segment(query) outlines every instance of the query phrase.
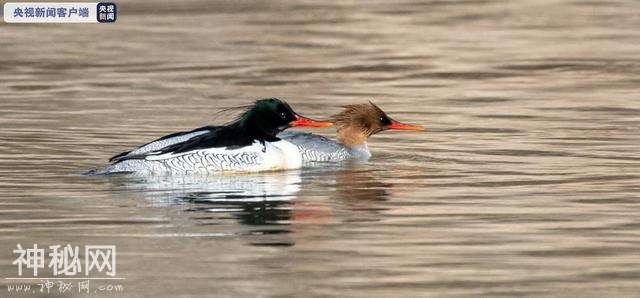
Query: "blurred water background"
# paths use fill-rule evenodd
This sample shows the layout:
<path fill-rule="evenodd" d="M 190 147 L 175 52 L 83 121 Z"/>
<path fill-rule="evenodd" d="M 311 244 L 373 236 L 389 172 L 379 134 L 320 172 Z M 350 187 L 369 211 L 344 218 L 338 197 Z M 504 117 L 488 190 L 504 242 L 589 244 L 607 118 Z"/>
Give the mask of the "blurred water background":
<path fill-rule="evenodd" d="M 108 244 L 117 245 L 117 273 L 125 290 L 112 297 L 290 297 L 333 296 L 344 297 L 638 297 L 640 290 L 640 29 L 640 2 L 572 0 L 472 1 L 127 1 L 118 1 L 119 15 L 116 24 L 0 24 L 0 259 L 1 295 L 28 296 L 6 292 L 17 273 L 15 245 Z M 219 122 L 216 111 L 266 97 L 284 98 L 303 116 L 322 118 L 340 111 L 340 105 L 372 100 L 397 120 L 426 125 L 427 132 L 384 132 L 370 139 L 373 158 L 366 164 L 345 165 L 316 169 L 240 176 L 131 179 L 122 177 L 81 177 L 78 173 L 104 164 L 110 156 L 163 135 Z M 31 294 L 49 297 L 83 296 L 77 292 L 43 294 Z M 333 137 L 332 129 L 319 129 L 315 132 Z"/>

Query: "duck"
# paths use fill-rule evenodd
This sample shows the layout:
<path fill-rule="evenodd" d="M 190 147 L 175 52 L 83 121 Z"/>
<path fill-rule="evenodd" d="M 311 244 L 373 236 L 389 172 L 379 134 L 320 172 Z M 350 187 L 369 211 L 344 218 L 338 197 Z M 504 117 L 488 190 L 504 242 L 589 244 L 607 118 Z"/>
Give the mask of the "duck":
<path fill-rule="evenodd" d="M 336 162 L 350 160 L 366 161 L 372 156 L 367 143 L 369 137 L 386 130 L 398 130 L 425 131 L 424 126 L 401 123 L 391 118 L 379 107 L 371 102 L 361 104 L 355 104 L 343 106 L 343 111 L 333 116 L 331 120 L 334 124 L 336 129 L 336 141 L 317 134 L 295 131 L 285 131 L 276 136 L 297 146 L 302 155 L 303 162 Z"/>
<path fill-rule="evenodd" d="M 135 174 L 143 176 L 162 175 L 215 174 L 233 172 L 256 172 L 282 170 L 301 168 L 302 154 L 297 146 L 276 136 L 286 129 L 297 126 L 316 127 L 327 127 L 333 125 L 333 122 L 312 120 L 296 113 L 285 101 L 275 98 L 260 99 L 245 107 L 243 112 L 232 122 L 222 126 L 205 126 L 189 131 L 173 133 L 112 157 L 108 166 L 87 172 L 86 175 L 97 175 L 121 173 Z"/>

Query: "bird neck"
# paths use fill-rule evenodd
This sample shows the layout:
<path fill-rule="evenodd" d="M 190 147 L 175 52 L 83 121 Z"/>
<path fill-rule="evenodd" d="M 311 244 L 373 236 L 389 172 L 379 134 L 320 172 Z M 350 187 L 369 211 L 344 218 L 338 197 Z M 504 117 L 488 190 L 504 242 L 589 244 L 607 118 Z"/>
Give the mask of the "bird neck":
<path fill-rule="evenodd" d="M 238 123 L 233 126 L 238 133 L 238 137 L 243 137 L 261 141 L 273 142 L 279 140 L 272 131 L 265 131 L 265 128 L 261 127 L 247 121 L 244 122 Z"/>
<path fill-rule="evenodd" d="M 337 133 L 337 138 L 336 136 L 337 143 L 350 148 L 356 148 L 360 147 L 365 146 L 368 138 L 367 134 L 361 130 L 353 127 L 341 127 L 343 128 L 338 128 Z"/>

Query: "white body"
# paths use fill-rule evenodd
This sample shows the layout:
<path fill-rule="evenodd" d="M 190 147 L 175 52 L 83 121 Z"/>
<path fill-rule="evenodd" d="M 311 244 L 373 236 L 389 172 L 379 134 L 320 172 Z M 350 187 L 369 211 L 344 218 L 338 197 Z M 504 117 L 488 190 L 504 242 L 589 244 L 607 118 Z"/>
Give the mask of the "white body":
<path fill-rule="evenodd" d="M 216 148 L 210 148 L 190 151 L 176 154 L 170 153 L 153 155 L 153 151 L 140 150 L 152 144 L 133 150 L 136 154 L 143 153 L 150 153 L 146 156 L 136 159 L 127 159 L 115 163 L 105 168 L 96 170 L 88 174 L 102 174 L 127 172 L 139 175 L 198 174 L 205 174 L 231 172 L 257 172 L 300 168 L 302 164 L 302 157 L 298 147 L 284 140 L 262 143 L 256 140 L 253 144 L 238 149 Z M 164 140 L 167 144 L 172 143 L 172 138 Z"/>

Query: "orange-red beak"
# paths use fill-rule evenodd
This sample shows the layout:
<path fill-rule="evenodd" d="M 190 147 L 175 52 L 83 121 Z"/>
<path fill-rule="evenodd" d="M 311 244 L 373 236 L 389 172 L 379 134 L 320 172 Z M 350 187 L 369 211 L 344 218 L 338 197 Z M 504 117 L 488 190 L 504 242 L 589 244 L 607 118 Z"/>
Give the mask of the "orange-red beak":
<path fill-rule="evenodd" d="M 333 123 L 331 122 L 313 120 L 296 114 L 296 116 L 295 114 L 296 119 L 288 124 L 291 126 L 299 126 L 318 127 L 328 127 L 333 125 Z"/>
<path fill-rule="evenodd" d="M 403 130 L 423 131 L 425 131 L 425 126 L 406 124 L 402 123 L 395 120 L 391 119 L 391 124 L 388 129 Z"/>

